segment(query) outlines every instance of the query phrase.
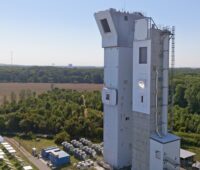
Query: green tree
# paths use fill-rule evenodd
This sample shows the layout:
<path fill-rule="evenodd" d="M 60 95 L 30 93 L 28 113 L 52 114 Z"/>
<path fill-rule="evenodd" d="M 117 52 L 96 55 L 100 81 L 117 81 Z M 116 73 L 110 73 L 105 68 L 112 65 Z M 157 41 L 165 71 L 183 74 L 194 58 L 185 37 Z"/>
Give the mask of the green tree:
<path fill-rule="evenodd" d="M 70 137 L 68 133 L 64 131 L 63 131 L 59 133 L 55 136 L 55 142 L 56 144 L 60 144 L 64 141 L 70 141 Z"/>

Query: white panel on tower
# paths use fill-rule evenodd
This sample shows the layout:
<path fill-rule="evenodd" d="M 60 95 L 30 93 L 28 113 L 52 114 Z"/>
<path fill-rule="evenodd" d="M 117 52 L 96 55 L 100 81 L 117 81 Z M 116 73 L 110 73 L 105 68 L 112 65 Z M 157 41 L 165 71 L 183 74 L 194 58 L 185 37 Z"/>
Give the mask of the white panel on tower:
<path fill-rule="evenodd" d="M 135 40 L 146 40 L 148 36 L 148 19 L 145 18 L 145 19 L 136 20 L 135 23 L 135 30 L 134 37 L 135 35 Z"/>
<path fill-rule="evenodd" d="M 104 104 L 109 105 L 113 105 L 113 106 L 117 104 L 117 93 L 115 89 L 113 89 L 103 88 L 102 93 L 102 100 Z"/>
<path fill-rule="evenodd" d="M 133 77 L 133 103 L 132 110 L 135 111 L 150 114 L 150 71 L 149 73 L 151 62 L 150 64 L 151 50 L 151 41 L 149 40 L 145 40 L 147 41 L 135 41 L 133 45 L 133 57 L 134 55 L 133 62 L 133 72 L 135 73 Z"/>

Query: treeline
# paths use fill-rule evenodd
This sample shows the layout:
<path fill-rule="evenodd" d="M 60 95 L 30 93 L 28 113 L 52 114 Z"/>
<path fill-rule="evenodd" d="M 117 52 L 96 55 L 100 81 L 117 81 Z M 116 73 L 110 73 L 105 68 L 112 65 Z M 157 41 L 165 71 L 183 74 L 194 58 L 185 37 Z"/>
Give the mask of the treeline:
<path fill-rule="evenodd" d="M 84 68 L 76 67 L 72 68 L 62 67 L 56 67 L 48 66 L 44 67 L 40 66 L 0 66 L 0 83 L 5 82 L 20 82 L 25 83 L 29 82 L 40 83 L 98 83 L 102 84 L 103 82 L 103 68 Z M 200 75 L 200 69 L 186 68 L 176 68 L 175 71 L 175 75 L 181 75 L 185 74 L 190 75 Z"/>
<path fill-rule="evenodd" d="M 29 82 L 40 83 L 88 83 L 98 83 L 102 84 L 103 82 L 103 69 L 101 68 L 77 68 L 57 67 L 46 67 L 32 66 L 28 67 L 22 66 L 0 66 L 0 83 L 5 82 L 20 82 L 25 83 Z"/>
<path fill-rule="evenodd" d="M 27 97 L 26 93 L 21 93 L 25 95 L 20 97 L 19 102 L 13 99 L 8 103 L 6 103 L 0 107 L 0 133 L 7 132 L 23 133 L 27 134 L 29 133 L 33 133 L 53 134 L 53 135 L 61 133 L 62 134 L 69 134 L 67 135 L 74 138 L 83 136 L 91 139 L 101 141 L 103 134 L 103 115 L 102 110 L 101 95 L 99 91 L 89 92 L 79 92 L 70 90 L 58 89 L 56 88 L 52 90 L 37 96 L 33 93 Z"/>
<path fill-rule="evenodd" d="M 188 72 L 184 72 L 180 70 L 179 71 L 176 75 L 174 79 L 174 92 L 175 92 L 173 97 L 174 99 L 174 130 L 176 131 L 185 132 L 200 133 L 200 71 L 195 73 L 196 72 L 189 70 L 186 71 Z"/>

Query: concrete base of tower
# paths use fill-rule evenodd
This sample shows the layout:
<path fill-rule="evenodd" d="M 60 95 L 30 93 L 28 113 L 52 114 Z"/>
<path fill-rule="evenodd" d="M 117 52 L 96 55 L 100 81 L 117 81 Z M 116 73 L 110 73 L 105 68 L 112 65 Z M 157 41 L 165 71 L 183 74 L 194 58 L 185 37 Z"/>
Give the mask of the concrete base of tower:
<path fill-rule="evenodd" d="M 151 136 L 150 143 L 150 170 L 161 170 L 166 169 L 175 170 L 179 170 L 180 168 L 180 138 L 172 134 L 168 133 L 166 136 L 162 137 L 162 138 L 155 134 Z"/>

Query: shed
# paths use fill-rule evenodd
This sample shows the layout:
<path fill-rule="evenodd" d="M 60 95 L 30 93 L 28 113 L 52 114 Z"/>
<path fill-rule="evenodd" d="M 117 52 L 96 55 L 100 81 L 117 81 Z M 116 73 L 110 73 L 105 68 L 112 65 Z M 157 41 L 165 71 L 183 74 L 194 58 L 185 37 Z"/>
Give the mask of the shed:
<path fill-rule="evenodd" d="M 50 153 L 50 157 L 49 157 L 51 162 L 53 166 L 57 167 L 70 163 L 70 158 L 69 154 L 63 151 L 53 151 Z"/>
<path fill-rule="evenodd" d="M 191 168 L 193 163 L 194 163 L 194 157 L 196 154 L 187 150 L 181 149 L 180 150 L 180 155 L 181 163 L 181 167 L 185 168 L 186 169 Z"/>

